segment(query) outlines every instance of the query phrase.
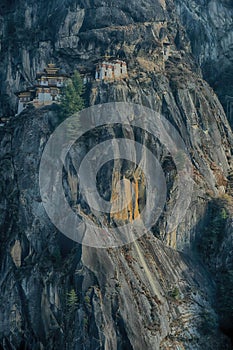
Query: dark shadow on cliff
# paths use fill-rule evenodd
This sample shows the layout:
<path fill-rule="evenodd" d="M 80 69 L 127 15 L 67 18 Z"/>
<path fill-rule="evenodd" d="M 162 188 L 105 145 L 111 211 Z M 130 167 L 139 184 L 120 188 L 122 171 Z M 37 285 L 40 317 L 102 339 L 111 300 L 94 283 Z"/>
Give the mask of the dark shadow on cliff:
<path fill-rule="evenodd" d="M 233 288 L 233 260 L 231 256 L 232 246 L 232 217 L 233 201 L 231 196 L 227 195 L 224 195 L 220 198 L 215 198 L 208 203 L 205 219 L 200 224 L 197 224 L 197 235 L 194 244 L 194 253 L 201 261 L 204 267 L 209 273 L 214 284 L 213 306 L 218 315 L 219 321 L 219 328 L 221 332 L 231 339 L 232 347 L 233 350 L 233 296 L 232 292 Z"/>

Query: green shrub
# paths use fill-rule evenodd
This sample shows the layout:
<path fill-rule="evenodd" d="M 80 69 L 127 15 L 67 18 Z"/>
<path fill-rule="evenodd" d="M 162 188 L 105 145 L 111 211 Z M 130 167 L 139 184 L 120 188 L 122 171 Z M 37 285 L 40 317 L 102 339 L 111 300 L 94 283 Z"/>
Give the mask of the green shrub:
<path fill-rule="evenodd" d="M 220 198 L 210 202 L 209 207 L 209 216 L 208 225 L 204 228 L 202 236 L 200 239 L 199 250 L 202 256 L 204 261 L 209 264 L 216 254 L 219 248 L 224 237 L 225 229 L 227 221 L 229 215 L 227 205 L 225 201 Z"/>
<path fill-rule="evenodd" d="M 181 297 L 179 289 L 176 285 L 169 293 L 169 296 L 174 299 L 177 300 L 179 300 Z"/>
<path fill-rule="evenodd" d="M 87 294 L 84 298 L 84 300 L 86 304 L 90 304 L 91 301 L 89 296 Z"/>
<path fill-rule="evenodd" d="M 83 322 L 84 326 L 87 327 L 88 327 L 89 322 L 87 317 L 84 317 Z"/>

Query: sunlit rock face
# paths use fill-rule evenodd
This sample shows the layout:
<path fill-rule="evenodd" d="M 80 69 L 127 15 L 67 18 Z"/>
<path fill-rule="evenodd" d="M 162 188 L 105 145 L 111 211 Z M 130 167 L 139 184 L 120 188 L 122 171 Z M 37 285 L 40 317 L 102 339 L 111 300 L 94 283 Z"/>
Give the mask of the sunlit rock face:
<path fill-rule="evenodd" d="M 207 265 L 214 273 L 217 265 L 220 286 L 224 286 L 221 269 L 231 268 L 231 262 L 228 258 L 232 248 L 229 207 L 230 207 L 232 168 L 232 133 L 223 109 L 216 95 L 203 78 L 192 52 L 198 57 L 204 72 L 209 59 L 215 63 L 219 54 L 223 66 L 229 66 L 231 51 L 219 53 L 214 33 L 223 39 L 218 28 L 230 27 L 229 12 L 227 2 L 213 2 L 196 4 L 176 1 L 120 1 L 115 4 L 109 1 L 2 1 L 0 28 L 1 34 L 0 71 L 1 83 L 1 115 L 15 115 L 17 103 L 14 93 L 34 84 L 36 73 L 43 70 L 52 60 L 68 74 L 79 68 L 94 75 L 96 64 L 108 56 L 124 60 L 127 64 L 128 78 L 105 82 L 93 80 L 87 87 L 85 96 L 88 106 L 112 102 L 133 102 L 154 110 L 168 119 L 183 139 L 192 162 L 194 184 L 190 205 L 183 219 L 171 233 L 166 231 L 168 220 L 174 209 L 178 217 L 184 208 L 176 206 L 177 170 L 167 149 L 149 134 L 140 130 L 108 127 L 90 133 L 73 146 L 64 164 L 63 185 L 69 202 L 80 207 L 84 215 L 97 223 L 99 217 L 84 205 L 78 194 L 79 180 L 73 169 L 91 147 L 109 138 L 122 137 L 137 141 L 154 151 L 162 166 L 168 191 L 165 208 L 159 220 L 148 233 L 137 241 L 120 248 L 96 249 L 73 242 L 55 228 L 44 210 L 39 187 L 39 164 L 47 140 L 58 124 L 58 107 L 54 106 L 40 109 L 29 108 L 0 128 L 1 156 L 0 206 L 1 258 L 0 296 L 0 344 L 3 349 L 80 349 L 84 350 L 106 349 L 110 350 L 139 349 L 231 349 L 229 337 L 232 315 L 230 310 L 225 318 L 217 302 L 225 292 L 224 288 L 216 290 L 213 276 L 206 270 Z M 114 201 L 118 194 L 116 183 L 124 177 L 123 200 L 129 203 L 123 211 L 104 217 L 104 225 L 138 219 L 145 199 L 145 178 L 131 162 L 122 163 L 117 159 L 104 167 L 97 178 L 98 188 L 103 198 Z M 230 305 L 231 275 L 227 274 L 226 305 Z M 213 221 L 219 214 L 217 231 L 213 229 Z M 199 252 L 207 258 L 201 263 Z M 207 34 L 201 38 L 202 25 Z M 139 162 L 147 162 L 142 153 Z M 193 40 L 191 33 L 193 26 L 196 31 Z M 122 198 L 115 204 L 122 208 Z M 226 235 L 215 236 L 226 229 Z M 113 158 L 117 158 L 117 152 L 113 151 Z M 219 204 L 212 209 L 213 201 Z M 187 26 L 187 33 L 180 21 Z M 217 76 L 210 74 L 214 82 Z M 226 212 L 221 211 L 220 202 Z"/>

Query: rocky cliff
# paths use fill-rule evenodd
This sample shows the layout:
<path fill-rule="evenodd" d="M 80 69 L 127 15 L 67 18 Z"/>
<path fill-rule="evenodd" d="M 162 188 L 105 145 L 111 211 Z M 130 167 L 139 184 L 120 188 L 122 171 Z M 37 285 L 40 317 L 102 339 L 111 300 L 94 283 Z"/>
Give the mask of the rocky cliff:
<path fill-rule="evenodd" d="M 179 1 L 175 1 L 179 16 L 183 25 L 187 28 L 187 33 L 190 39 L 193 53 L 203 72 L 205 78 L 212 86 L 223 104 L 228 117 L 232 125 L 232 77 L 233 79 L 232 64 L 233 36 L 232 27 L 233 9 L 232 2 L 227 0 L 223 1 Z"/>
<path fill-rule="evenodd" d="M 208 59 L 217 62 L 218 56 L 203 55 L 209 42 L 204 36 L 199 44 L 200 21 L 193 21 L 199 5 L 188 10 L 192 3 L 167 1 L 133 1 L 127 5 L 124 0 L 114 4 L 110 1 L 27 1 L 5 1 L 1 2 L 1 111 L 3 116 L 15 114 L 16 103 L 15 92 L 33 84 L 37 70 L 41 70 L 52 60 L 69 73 L 78 68 L 92 73 L 96 63 L 106 55 L 124 59 L 128 66 L 128 78 L 109 82 L 91 82 L 86 89 L 86 105 L 95 105 L 113 102 L 133 102 L 149 108 L 165 116 L 182 137 L 191 159 L 193 174 L 193 188 L 190 205 L 183 219 L 172 233 L 166 229 L 171 214 L 180 217 L 183 207 L 177 207 L 177 169 L 169 152 L 152 136 L 140 130 L 109 127 L 91 132 L 74 145 L 64 165 L 63 185 L 71 205 L 81 207 L 82 213 L 96 222 L 100 218 L 85 206 L 77 191 L 79 180 L 74 167 L 90 148 L 107 139 L 122 137 L 140 142 L 156 153 L 165 175 L 167 193 L 165 209 L 156 225 L 138 240 L 119 248 L 97 249 L 76 243 L 68 239 L 53 226 L 44 209 L 39 187 L 39 164 L 46 142 L 59 123 L 57 106 L 39 109 L 29 108 L 18 116 L 14 117 L 1 129 L 1 207 L 1 219 L 0 340 L 2 349 L 86 349 L 232 349 L 230 341 L 232 317 L 231 301 L 232 267 L 230 256 L 232 246 L 231 211 L 232 147 L 232 133 L 223 109 L 215 93 L 201 75 L 200 64 L 193 56 L 204 57 L 201 63 L 204 73 Z M 102 196 L 109 199 L 116 195 L 115 183 L 125 175 L 144 198 L 144 177 L 138 175 L 138 169 L 129 162 L 122 163 L 117 160 L 104 168 L 97 181 Z M 103 217 L 109 225 L 136 218 L 135 207 L 129 206 L 121 216 Z M 220 11 L 224 17 L 226 3 L 222 1 Z M 221 54 L 225 67 L 229 66 L 228 58 Z M 196 33 L 191 32 L 190 23 L 195 23 Z M 202 10 L 202 23 L 208 22 Z M 139 162 L 146 161 L 142 154 Z M 113 159 L 117 158 L 117 153 L 113 151 Z M 211 16 L 217 11 L 208 10 Z M 218 287 L 214 277 L 217 272 Z M 211 5 L 203 4 L 205 10 Z"/>

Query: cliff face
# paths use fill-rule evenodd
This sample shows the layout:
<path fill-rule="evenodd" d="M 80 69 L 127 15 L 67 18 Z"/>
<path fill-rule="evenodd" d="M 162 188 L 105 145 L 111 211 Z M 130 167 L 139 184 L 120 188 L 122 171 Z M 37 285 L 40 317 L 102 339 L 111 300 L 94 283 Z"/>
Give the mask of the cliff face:
<path fill-rule="evenodd" d="M 232 134 L 222 107 L 214 92 L 200 75 L 198 67 L 191 57 L 192 50 L 207 63 L 210 56 L 204 55 L 206 40 L 198 44 L 191 40 L 191 44 L 177 14 L 177 9 L 172 1 L 137 1 L 127 4 L 123 1 L 113 5 L 110 1 L 76 1 L 1 2 L 1 41 L 1 109 L 3 116 L 15 112 L 14 92 L 33 83 L 36 72 L 42 70 L 51 59 L 68 72 L 85 67 L 87 72 L 92 71 L 95 63 L 105 55 L 123 58 L 127 61 L 129 78 L 110 82 L 94 82 L 87 86 L 86 97 L 89 105 L 111 102 L 134 102 L 150 108 L 164 115 L 179 132 L 192 159 L 194 187 L 190 205 L 183 220 L 173 232 L 166 233 L 167 222 L 173 212 L 179 217 L 183 209 L 176 206 L 177 171 L 169 153 L 158 143 L 156 152 L 165 175 L 168 192 L 165 210 L 151 233 L 124 247 L 104 250 L 79 245 L 71 241 L 56 230 L 45 213 L 40 195 L 38 179 L 40 159 L 47 140 L 58 124 L 56 107 L 35 110 L 31 107 L 1 128 L 1 257 L 1 304 L 0 325 L 1 346 L 5 349 L 148 349 L 166 349 L 178 347 L 182 349 L 231 349 L 229 339 L 220 331 L 219 316 L 225 333 L 230 333 L 231 311 L 225 319 L 219 308 L 214 308 L 217 298 L 225 289 L 217 290 L 212 277 L 199 260 L 196 251 L 211 248 L 211 253 L 205 262 L 213 273 L 217 259 L 219 275 L 230 264 L 224 248 L 228 243 L 229 254 L 232 243 L 228 209 L 231 192 L 230 179 L 232 167 Z M 69 198 L 76 201 L 79 180 L 73 171 L 75 163 L 92 146 L 108 138 L 126 137 L 126 131 L 112 128 L 92 133 L 76 144 L 65 163 L 63 184 Z M 135 187 L 142 191 L 144 181 L 142 177 L 138 179 L 137 168 L 129 163 L 123 165 L 117 161 L 107 167 L 98 180 L 99 189 L 107 199 L 115 196 L 115 183 L 125 174 L 134 181 Z M 145 133 L 132 129 L 129 136 L 150 148 L 154 141 Z M 130 206 L 120 219 L 131 221 L 136 215 Z M 184 14 L 189 5 L 184 2 L 178 6 L 183 23 L 188 25 Z M 217 233 L 212 229 L 213 213 L 220 215 Z M 227 227 L 227 235 L 216 239 L 215 235 Z M 86 208 L 82 212 L 92 218 L 94 214 Z M 227 294 L 233 282 L 228 274 Z M 217 201 L 217 211 L 211 211 L 213 201 Z M 221 214 L 222 207 L 226 209 L 227 215 Z M 224 278 L 220 277 L 220 285 L 224 286 Z M 229 295 L 227 306 L 232 301 Z M 210 59 L 217 60 L 217 55 Z"/>
<path fill-rule="evenodd" d="M 232 26 L 233 10 L 232 2 L 227 0 L 223 1 L 180 1 L 175 1 L 177 10 L 182 23 L 186 29 L 191 42 L 192 51 L 202 69 L 205 78 L 211 85 L 218 95 L 226 110 L 228 118 L 232 124 L 232 97 L 232 83 L 233 79 L 232 62 L 233 38 Z"/>
<path fill-rule="evenodd" d="M 2 142 L 1 223 L 1 341 L 3 348 L 88 349 L 117 349 L 165 349 L 176 346 L 186 349 L 230 348 L 229 341 L 219 332 L 218 317 L 213 308 L 215 297 L 214 283 L 202 265 L 188 256 L 166 247 L 150 233 L 139 240 L 122 248 L 96 249 L 72 243 L 55 229 L 44 211 L 39 193 L 38 180 L 38 168 L 44 145 L 56 123 L 56 110 L 50 111 L 46 110 L 40 111 L 29 110 L 14 120 L 4 131 Z M 74 289 L 78 299 L 70 299 L 69 294 Z M 73 156 L 65 165 L 68 173 Z M 102 182 L 108 180 L 103 177 Z"/>

